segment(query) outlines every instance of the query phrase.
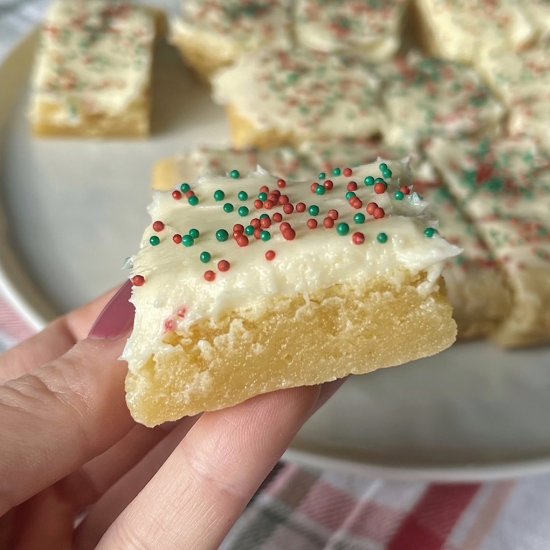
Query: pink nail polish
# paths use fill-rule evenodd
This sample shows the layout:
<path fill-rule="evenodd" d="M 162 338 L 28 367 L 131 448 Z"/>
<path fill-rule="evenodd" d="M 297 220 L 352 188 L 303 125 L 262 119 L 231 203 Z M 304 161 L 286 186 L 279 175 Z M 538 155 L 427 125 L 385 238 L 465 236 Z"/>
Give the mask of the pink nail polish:
<path fill-rule="evenodd" d="M 134 307 L 129 301 L 131 296 L 132 286 L 131 282 L 127 281 L 117 292 L 105 307 L 98 317 L 89 333 L 88 337 L 92 339 L 109 339 L 114 340 L 123 337 L 129 332 L 133 325 L 134 315 L 135 312 Z"/>

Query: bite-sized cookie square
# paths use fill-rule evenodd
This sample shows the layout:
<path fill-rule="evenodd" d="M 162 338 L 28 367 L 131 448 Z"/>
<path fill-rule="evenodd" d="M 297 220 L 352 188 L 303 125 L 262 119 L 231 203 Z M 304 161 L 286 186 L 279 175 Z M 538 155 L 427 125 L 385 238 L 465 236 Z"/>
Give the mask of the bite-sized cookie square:
<path fill-rule="evenodd" d="M 355 57 L 308 51 L 304 49 L 288 50 L 266 50 L 243 55 L 235 65 L 219 72 L 213 79 L 213 96 L 218 103 L 227 106 L 234 146 L 238 148 L 256 147 L 265 148 L 287 145 L 297 146 L 304 141 L 310 141 L 327 138 L 367 138 L 380 133 L 383 119 L 379 93 L 380 80 L 375 67 Z"/>
<path fill-rule="evenodd" d="M 355 53 L 374 61 L 388 60 L 399 50 L 402 20 L 408 0 L 386 0 L 382 1 L 362 0 L 296 0 L 294 12 L 295 35 L 298 43 L 307 48 L 328 53 L 335 52 Z"/>
<path fill-rule="evenodd" d="M 406 56 L 397 57 L 383 69 L 383 101 L 387 120 L 383 127 L 384 140 L 390 145 L 411 148 L 417 146 L 427 139 L 436 136 L 455 138 L 495 132 L 504 114 L 504 108 L 474 70 L 462 64 L 433 58 L 427 58 L 415 53 L 411 53 Z"/>
<path fill-rule="evenodd" d="M 257 50 L 264 47 L 281 48 L 289 47 L 291 43 L 291 0 L 269 0 L 262 2 L 255 2 L 248 0 L 186 0 L 182 5 L 183 15 L 174 20 L 171 29 L 171 40 L 181 51 L 186 62 L 203 77 L 208 80 L 218 69 L 236 62 L 244 52 Z"/>
<path fill-rule="evenodd" d="M 79 1 L 59 0 L 51 6 L 41 31 L 33 78 L 30 117 L 34 133 L 41 136 L 130 137 L 140 137 L 149 134 L 152 52 L 155 35 L 155 17 L 149 10 L 126 3 L 103 0 Z"/>

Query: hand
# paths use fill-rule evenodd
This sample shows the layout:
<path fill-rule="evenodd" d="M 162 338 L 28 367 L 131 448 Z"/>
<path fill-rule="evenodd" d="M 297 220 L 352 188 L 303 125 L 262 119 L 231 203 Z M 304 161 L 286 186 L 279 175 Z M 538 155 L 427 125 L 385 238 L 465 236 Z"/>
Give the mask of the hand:
<path fill-rule="evenodd" d="M 125 285 L 112 299 L 87 336 L 90 326 L 109 298 L 104 297 L 51 323 L 45 330 L 0 357 L 0 548 L 20 549 L 69 548 L 177 548 L 208 549 L 217 547 L 306 419 L 334 393 L 340 382 L 319 386 L 296 388 L 259 396 L 237 406 L 150 429 L 134 423 L 124 402 L 125 363 L 118 361 L 133 320 L 133 309 L 128 302 L 129 285 Z"/>

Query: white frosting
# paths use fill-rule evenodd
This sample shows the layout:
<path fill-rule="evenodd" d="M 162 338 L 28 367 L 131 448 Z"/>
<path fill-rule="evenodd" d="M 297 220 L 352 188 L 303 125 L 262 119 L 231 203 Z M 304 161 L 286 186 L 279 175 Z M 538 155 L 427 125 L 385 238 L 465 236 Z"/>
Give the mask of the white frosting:
<path fill-rule="evenodd" d="M 337 55 L 329 55 L 302 49 L 291 50 L 264 50 L 243 55 L 235 65 L 219 72 L 213 79 L 213 92 L 215 101 L 224 105 L 231 105 L 243 116 L 260 129 L 267 130 L 273 129 L 294 135 L 301 140 L 313 137 L 366 137 L 379 133 L 382 121 L 379 93 L 379 80 L 373 67 L 356 58 Z"/>
<path fill-rule="evenodd" d="M 36 98 L 34 106 L 39 107 L 42 102 L 58 106 L 57 123 L 79 125 L 83 111 L 89 114 L 104 114 L 113 115 L 122 113 L 148 90 L 154 33 L 154 21 L 152 15 L 144 9 L 123 3 L 101 0 L 76 1 L 72 0 L 58 0 L 50 8 L 43 27 L 33 80 L 33 90 Z M 38 116 L 36 110 L 30 116 Z"/>
<path fill-rule="evenodd" d="M 133 259 L 132 275 L 142 275 L 145 279 L 143 286 L 135 287 L 132 300 L 136 306 L 134 330 L 123 356 L 130 361 L 130 368 L 138 368 L 149 356 L 165 346 L 162 341 L 167 329 L 183 331 L 192 324 L 204 318 L 216 319 L 230 310 L 245 310 L 250 317 L 263 313 L 273 298 L 311 293 L 342 283 L 362 285 L 367 281 L 381 278 L 398 287 L 405 276 L 425 272 L 428 277 L 421 290 L 427 293 L 434 289 L 444 261 L 460 252 L 436 234 L 431 239 L 424 234 L 424 229 L 432 224 L 426 211 L 426 204 L 414 193 L 396 201 L 394 194 L 401 186 L 411 183 L 408 168 L 405 162 L 386 162 L 393 173 L 386 193 L 376 194 L 372 186 L 363 185 L 365 176 L 382 177 L 378 162 L 354 169 L 351 177 L 333 176 L 334 188 L 321 197 L 310 190 L 311 181 L 289 183 L 281 192 L 289 196 L 292 203 L 304 202 L 308 206 L 319 205 L 319 216 L 303 213 L 284 214 L 281 205 L 269 210 L 256 211 L 253 204 L 262 185 L 277 189 L 277 178 L 261 172 L 239 179 L 215 177 L 205 177 L 192 187 L 201 203 L 192 207 L 185 198 L 176 201 L 169 192 L 155 192 L 150 211 L 152 220 L 162 220 L 166 227 L 156 233 L 151 226 L 146 229 L 140 251 Z M 267 212 L 270 216 L 279 211 L 297 232 L 295 240 L 285 240 L 277 223 L 268 228 L 272 238 L 266 242 L 250 237 L 249 246 L 239 247 L 232 237 L 232 226 L 237 223 L 245 225 L 254 217 Z M 356 194 L 364 203 L 359 211 L 351 207 L 345 197 L 347 184 L 355 180 L 359 186 Z M 201 233 L 191 248 L 172 241 L 173 234 L 187 235 L 193 227 Z M 366 204 L 372 201 L 385 209 L 386 217 L 376 220 L 365 212 Z M 242 218 L 236 211 L 227 214 L 221 206 L 226 202 L 250 207 L 250 214 Z M 330 208 L 341 213 L 333 229 L 326 229 L 322 224 Z M 229 240 L 220 243 L 214 235 L 221 227 L 229 232 Z M 341 237 L 335 228 L 338 223 L 349 223 L 350 233 Z M 353 244 L 352 236 L 356 231 L 365 234 L 365 243 Z M 220 260 L 230 261 L 230 271 L 220 272 L 216 266 Z M 226 198 L 220 202 L 214 201 L 213 194 L 218 189 L 225 190 Z M 198 259 L 203 250 L 212 254 L 212 260 L 205 264 Z M 309 229 L 305 223 L 314 216 L 320 224 L 316 229 Z M 354 214 L 363 212 L 367 218 L 364 224 L 355 223 Z M 204 277 L 206 269 L 216 272 L 216 279 L 209 283 Z M 236 197 L 241 189 L 248 193 L 249 199 L 245 203 Z M 381 233 L 387 233 L 388 242 L 379 243 L 376 236 Z M 274 250 L 277 256 L 271 261 L 266 260 L 265 252 Z M 160 245 L 151 246 L 150 236 L 160 236 Z M 185 316 L 177 315 L 185 309 Z"/>

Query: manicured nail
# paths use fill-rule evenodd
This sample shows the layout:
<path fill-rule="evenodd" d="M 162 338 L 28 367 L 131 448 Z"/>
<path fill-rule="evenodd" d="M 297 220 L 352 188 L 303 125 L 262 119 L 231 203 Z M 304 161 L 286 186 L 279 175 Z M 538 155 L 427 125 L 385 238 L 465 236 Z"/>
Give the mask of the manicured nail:
<path fill-rule="evenodd" d="M 127 281 L 117 292 L 109 302 L 98 317 L 89 333 L 88 337 L 92 339 L 110 339 L 114 340 L 124 336 L 129 332 L 133 325 L 134 315 L 135 312 L 134 307 L 129 301 L 131 296 L 132 286 L 131 282 Z"/>

